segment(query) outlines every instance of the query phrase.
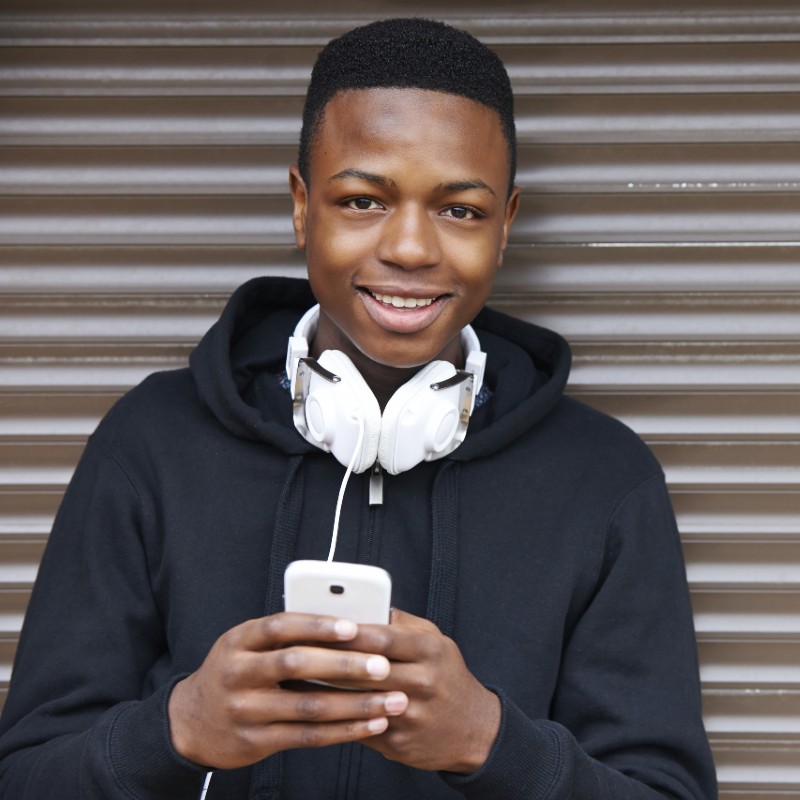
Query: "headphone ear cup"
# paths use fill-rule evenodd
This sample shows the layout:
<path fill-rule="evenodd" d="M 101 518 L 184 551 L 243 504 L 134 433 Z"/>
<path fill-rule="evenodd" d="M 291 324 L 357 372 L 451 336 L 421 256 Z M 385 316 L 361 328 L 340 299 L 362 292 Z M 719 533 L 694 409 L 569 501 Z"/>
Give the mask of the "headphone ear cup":
<path fill-rule="evenodd" d="M 363 439 L 359 454 L 355 459 L 353 471 L 359 473 L 371 467 L 377 459 L 381 424 L 380 408 L 376 398 L 350 359 L 342 351 L 326 350 L 319 356 L 318 363 L 341 379 L 335 384 L 314 374 L 305 406 L 306 421 L 310 434 L 318 445 L 329 451 L 345 466 L 350 465 L 358 440 L 361 427 L 363 423 Z"/>
<path fill-rule="evenodd" d="M 432 384 L 444 381 L 456 375 L 456 369 L 450 362 L 434 360 L 396 391 L 385 407 L 382 418 L 378 458 L 381 464 L 388 473 L 395 475 L 410 469 L 424 460 L 432 460 L 451 443 L 456 432 L 459 420 L 459 409 L 449 398 L 443 397 L 430 388 Z"/>

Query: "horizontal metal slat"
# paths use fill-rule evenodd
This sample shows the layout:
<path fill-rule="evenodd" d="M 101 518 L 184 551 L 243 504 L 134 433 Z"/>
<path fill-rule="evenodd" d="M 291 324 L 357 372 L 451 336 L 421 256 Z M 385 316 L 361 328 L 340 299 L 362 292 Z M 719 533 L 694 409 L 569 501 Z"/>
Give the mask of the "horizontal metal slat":
<path fill-rule="evenodd" d="M 720 340 L 731 342 L 780 341 L 800 338 L 800 295 L 785 294 L 746 296 L 719 294 L 684 298 L 679 296 L 583 295 L 553 295 L 547 297 L 493 296 L 490 303 L 500 310 L 559 331 L 569 339 L 577 342 L 676 341 L 697 341 Z M 214 321 L 226 300 L 226 296 L 122 296 L 104 294 L 50 297 L 15 295 L 0 297 L 0 335 L 7 341 L 96 341 L 189 342 L 198 340 Z"/>
<path fill-rule="evenodd" d="M 14 341 L 43 342 L 47 341 L 88 342 L 196 343 L 215 320 L 224 302 L 224 298 L 175 296 L 125 297 L 102 295 L 98 296 L 73 296 L 66 298 L 50 298 L 17 296 L 4 298 L 0 296 L 0 337 L 7 343 Z"/>
<path fill-rule="evenodd" d="M 44 149 L 40 147 L 10 146 L 0 151 L 0 194 L 48 195 L 137 194 L 162 195 L 201 194 L 237 195 L 248 194 L 288 195 L 288 167 L 297 160 L 296 145 L 258 146 L 161 146 L 85 147 L 69 145 Z M 738 143 L 734 144 L 644 145 L 550 145 L 522 144 L 518 153 L 517 183 L 528 193 L 588 194 L 598 192 L 621 194 L 658 193 L 666 194 L 794 192 L 800 185 L 800 156 L 795 145 L 776 143 L 767 148 L 759 144 Z"/>
<path fill-rule="evenodd" d="M 59 197 L 49 198 L 0 198 L 0 245 L 81 245 L 136 244 L 144 246 L 158 244 L 227 244 L 249 245 L 288 244 L 294 241 L 289 198 L 246 197 L 207 198 L 202 196 L 176 198 L 154 197 Z"/>
<path fill-rule="evenodd" d="M 776 541 L 783 538 L 792 541 L 800 540 L 800 506 L 795 493 L 779 491 L 773 492 L 754 489 L 748 492 L 702 491 L 673 491 L 672 500 L 684 541 L 693 542 L 736 541 Z"/>
<path fill-rule="evenodd" d="M 17 491 L 27 492 L 64 490 L 72 475 L 75 466 L 84 448 L 85 441 L 37 443 L 8 441 L 0 439 L 0 489 L 6 492 Z"/>
<path fill-rule="evenodd" d="M 496 294 L 503 296 L 513 293 L 653 293 L 717 291 L 722 287 L 731 292 L 800 292 L 800 246 L 769 244 L 739 246 L 734 243 L 689 246 L 609 244 L 595 247 L 577 243 L 570 245 L 511 245 L 495 281 Z M 74 245 L 68 246 L 0 245 L 0 290 L 5 293 L 45 294 L 82 293 L 228 293 L 250 278 L 262 274 L 305 277 L 305 256 L 290 243 L 275 245 L 254 245 L 196 246 L 189 243 L 180 245 Z"/>
<path fill-rule="evenodd" d="M 228 95 L 304 95 L 318 46 L 276 45 L 272 47 L 216 44 L 213 48 L 192 45 L 131 47 L 118 43 L 111 47 L 97 46 L 43 47 L 30 43 L 24 47 L 12 46 L 0 51 L 0 95 L 168 95 L 213 94 L 223 91 Z M 734 93 L 796 91 L 800 78 L 795 42 L 740 42 L 734 50 L 728 43 L 703 42 L 575 44 L 571 47 L 536 43 L 500 44 L 495 48 L 507 67 L 516 94 L 641 93 L 729 91 Z"/>
<path fill-rule="evenodd" d="M 513 244 L 506 251 L 503 267 L 497 275 L 494 286 L 497 293 L 567 292 L 630 292 L 647 293 L 680 291 L 685 293 L 718 292 L 722 286 L 729 292 L 800 291 L 800 245 L 771 242 L 742 244 L 734 242 L 653 242 L 584 242 Z"/>
<path fill-rule="evenodd" d="M 30 343 L 11 344 L 0 339 L 0 392 L 9 391 L 63 392 L 69 389 L 81 393 L 122 391 L 138 383 L 153 371 L 185 366 L 193 344 L 135 343 L 120 342 L 112 344 L 48 343 L 44 344 Z"/>
<path fill-rule="evenodd" d="M 288 198 L 288 168 L 297 158 L 296 147 L 97 147 L 5 147 L 0 153 L 0 194 L 41 196 L 140 195 L 154 196 L 207 195 L 237 196 L 248 195 L 275 195 Z"/>
<path fill-rule="evenodd" d="M 522 210 L 512 229 L 511 242 L 527 242 L 623 242 L 627 243 L 679 241 L 685 243 L 704 242 L 800 242 L 800 196 L 793 193 L 746 194 L 742 193 L 711 195 L 697 192 L 662 194 L 628 192 L 624 194 L 548 195 L 522 196 Z"/>
<path fill-rule="evenodd" d="M 0 51 L 0 96 L 154 96 L 223 95 L 227 96 L 304 95 L 315 54 L 315 48 L 279 47 L 228 48 L 218 45 L 213 47 L 128 48 L 123 46 L 82 48 L 76 47 L 6 47 Z"/>
<path fill-rule="evenodd" d="M 291 245 L 295 239 L 291 219 L 291 202 L 287 192 L 284 196 L 205 197 L 184 195 L 179 197 L 107 196 L 0 197 L 0 245 L 182 245 L 204 243 L 211 245 Z M 523 209 L 511 231 L 510 241 L 515 244 L 542 243 L 637 243 L 678 241 L 700 243 L 779 241 L 796 245 L 800 240 L 800 194 L 728 195 L 713 197 L 694 193 L 686 195 L 643 195 L 523 196 Z"/>
<path fill-rule="evenodd" d="M 715 341 L 685 341 L 681 339 L 655 342 L 577 340 L 571 336 L 574 356 L 570 384 L 573 390 L 587 392 L 613 391 L 623 387 L 628 391 L 713 391 L 723 389 L 748 392 L 755 386 L 762 389 L 795 391 L 800 384 L 800 343 L 792 341 L 746 342 L 723 338 Z"/>
<path fill-rule="evenodd" d="M 607 144 L 525 144 L 518 152 L 518 183 L 540 192 L 583 194 L 595 192 L 626 193 L 730 193 L 795 191 L 800 183 L 800 154 L 795 144 L 775 142 L 766 147 L 761 143 L 713 143 L 650 144 L 645 143 Z"/>
<path fill-rule="evenodd" d="M 744 736 L 739 738 L 718 736 L 711 737 L 720 785 L 720 800 L 793 800 L 800 796 L 800 766 L 796 760 L 800 740 L 789 737 L 777 738 L 773 741 L 766 741 Z"/>
<path fill-rule="evenodd" d="M 512 315 L 558 331 L 569 340 L 579 342 L 668 341 L 677 342 L 719 340 L 726 342 L 787 341 L 800 339 L 800 295 L 788 293 L 739 295 L 719 292 L 685 295 L 663 293 L 658 295 L 614 294 L 558 295 L 527 297 L 521 294 L 493 295 L 491 301 L 493 306 Z"/>
<path fill-rule="evenodd" d="M 262 97 L 176 97 L 107 97 L 100 103 L 92 97 L 13 97 L 4 99 L 0 113 L 0 144 L 30 146 L 54 145 L 107 146 L 177 145 L 234 146 L 295 145 L 299 136 L 302 102 L 301 98 L 271 98 L 267 104 Z"/>
<path fill-rule="evenodd" d="M 758 391 L 754 389 L 749 393 L 736 393 L 729 391 L 714 393 L 700 393 L 687 391 L 680 393 L 639 393 L 599 394 L 572 392 L 580 399 L 612 416 L 619 418 L 649 441 L 690 440 L 704 441 L 717 439 L 727 442 L 752 439 L 762 441 L 800 441 L 800 392 L 778 392 Z"/>
<path fill-rule="evenodd" d="M 0 586 L 0 642 L 5 644 L 15 641 L 21 628 L 26 608 L 28 604 L 30 593 L 30 586 L 26 585 L 20 587 L 7 584 Z"/>
<path fill-rule="evenodd" d="M 701 642 L 709 633 L 717 638 L 721 635 L 754 639 L 765 638 L 771 634 L 800 638 L 800 591 L 763 588 L 755 590 L 720 588 L 694 588 L 692 592 L 692 602 L 695 614 L 695 625 Z"/>
<path fill-rule="evenodd" d="M 703 705 L 706 728 L 710 735 L 748 734 L 778 737 L 797 736 L 800 740 L 800 690 L 754 687 L 749 689 L 711 689 L 704 692 Z"/>
<path fill-rule="evenodd" d="M 91 97 L 7 97 L 0 112 L 0 143 L 7 145 L 109 146 L 176 145 L 216 146 L 227 145 L 296 145 L 299 133 L 303 98 L 291 96 L 257 97 L 244 96 L 132 97 L 106 97 L 101 104 Z M 750 95 L 701 94 L 695 95 L 522 96 L 515 105 L 519 143 L 599 144 L 631 142 L 640 143 L 794 142 L 800 123 L 800 103 L 796 92 L 777 95 L 758 93 Z"/>
<path fill-rule="evenodd" d="M 580 95 L 521 97 L 517 113 L 517 131 L 521 142 L 572 144 L 645 143 L 754 143 L 793 142 L 800 114 L 800 105 L 793 94 L 772 95 L 765 93 L 746 95 L 726 95 L 706 93 L 694 95 L 624 95 L 584 96 Z"/>
<path fill-rule="evenodd" d="M 800 68 L 794 43 L 757 43 L 739 42 L 734 49 L 729 43 L 700 42 L 660 43 L 617 42 L 605 44 L 574 43 L 569 48 L 562 45 L 502 45 L 496 49 L 507 67 L 516 94 L 588 94 L 627 93 L 648 94 L 669 92 L 676 93 L 692 93 L 729 91 L 740 95 L 760 91 L 795 91 L 800 83 Z"/>
<path fill-rule="evenodd" d="M 714 542 L 684 542 L 684 552 L 687 560 L 689 581 L 692 586 L 751 589 L 768 588 L 800 591 L 800 536 L 796 541 L 786 540 L 769 541 L 765 536 L 749 542 L 730 541 L 720 537 Z"/>
<path fill-rule="evenodd" d="M 44 551 L 45 541 L 44 537 L 37 537 L 15 538 L 0 536 L 0 586 L 12 584 L 23 586 L 32 586 Z"/>
<path fill-rule="evenodd" d="M 744 689 L 748 687 L 785 686 L 800 687 L 800 638 L 741 637 L 729 638 L 704 635 L 699 640 L 699 651 L 701 666 L 701 678 L 706 686 L 736 686 Z"/>
<path fill-rule="evenodd" d="M 209 293 L 226 295 L 251 278 L 263 275 L 279 275 L 302 278 L 306 273 L 303 254 L 292 245 L 262 246 L 247 245 L 213 246 L 71 246 L 66 248 L 55 245 L 50 247 L 22 246 L 0 247 L 0 288 L 4 294 L 62 294 L 87 293 L 188 294 Z"/>
<path fill-rule="evenodd" d="M 669 487 L 676 491 L 719 491 L 723 489 L 741 492 L 771 490 L 800 492 L 800 442 L 735 442 L 714 441 L 702 443 L 674 443 L 652 442 L 652 450 L 664 469 Z"/>
<path fill-rule="evenodd" d="M 741 442 L 800 441 L 800 420 L 797 413 L 800 396 L 796 393 L 670 393 L 666 394 L 644 393 L 592 394 L 572 392 L 572 396 L 626 423 L 650 442 Z M 117 397 L 117 393 L 38 393 L 15 391 L 0 392 L 0 436 L 11 435 L 30 437 L 39 435 L 52 437 L 90 434 L 100 417 Z"/>
<path fill-rule="evenodd" d="M 72 2 L 70 16 L 62 16 L 63 7 L 38 0 L 6 0 L 1 14 L 0 45 L 100 46 L 109 45 L 163 46 L 234 45 L 241 46 L 322 45 L 340 33 L 380 17 L 409 14 L 409 3 L 396 0 L 384 0 L 379 9 L 350 3 L 336 13 L 320 14 L 317 9 L 299 9 L 288 0 L 273 0 L 266 14 L 263 4 L 245 0 L 227 4 L 223 13 L 217 4 L 196 0 L 189 14 L 164 5 L 145 2 L 109 5 L 96 2 Z M 492 45 L 540 42 L 566 44 L 605 42 L 627 44 L 634 42 L 780 42 L 800 40 L 800 25 L 791 0 L 767 0 L 754 14 L 752 4 L 719 0 L 705 0 L 689 9 L 683 4 L 666 0 L 660 3 L 657 14 L 639 4 L 617 2 L 611 11 L 593 2 L 538 3 L 534 15 L 526 5 L 506 4 L 488 18 L 485 7 L 468 0 L 454 9 L 451 3 L 425 3 L 425 14 L 465 29 Z"/>
<path fill-rule="evenodd" d="M 39 440 L 50 441 L 69 440 L 73 441 L 77 438 L 86 438 L 93 431 L 100 419 L 118 398 L 118 394 L 59 394 L 51 393 L 43 394 L 29 391 L 24 393 L 0 393 L 0 441 L 7 439 L 35 441 Z"/>
<path fill-rule="evenodd" d="M 6 491 L 0 487 L 0 541 L 7 538 L 12 540 L 43 541 L 49 533 L 58 507 L 62 498 L 62 490 L 56 489 L 41 491 L 17 491 L 13 489 Z"/>
<path fill-rule="evenodd" d="M 627 392 L 741 391 L 751 391 L 754 385 L 765 391 L 795 391 L 800 384 L 800 345 L 793 343 L 712 342 L 691 343 L 661 342 L 634 343 L 628 342 L 577 342 L 574 346 L 575 355 L 569 389 L 581 393 L 623 391 Z M 122 390 L 137 383 L 153 370 L 184 366 L 196 341 L 154 343 L 113 338 L 83 343 L 61 339 L 42 343 L 22 337 L 12 344 L 10 340 L 0 341 L 0 390 L 20 391 L 33 386 L 38 391 L 60 391 L 72 386 L 78 391 Z"/>

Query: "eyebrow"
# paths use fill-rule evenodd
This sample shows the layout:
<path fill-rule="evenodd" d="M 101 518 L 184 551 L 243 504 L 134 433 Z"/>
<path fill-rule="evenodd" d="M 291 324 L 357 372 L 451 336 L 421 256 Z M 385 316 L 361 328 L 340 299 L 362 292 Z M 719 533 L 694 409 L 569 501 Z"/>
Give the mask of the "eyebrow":
<path fill-rule="evenodd" d="M 396 182 L 390 178 L 354 168 L 347 168 L 328 178 L 329 182 L 354 178 L 362 180 L 380 186 L 390 188 L 396 187 Z"/>
<path fill-rule="evenodd" d="M 486 191 L 496 197 L 496 194 L 491 187 L 480 179 L 460 181 L 449 182 L 440 185 L 440 189 L 445 192 L 457 192 L 475 189 Z"/>
<path fill-rule="evenodd" d="M 359 179 L 385 188 L 396 188 L 396 182 L 390 178 L 355 168 L 347 168 L 330 177 L 327 181 L 332 182 L 352 178 Z M 436 188 L 444 193 L 465 191 L 475 189 L 485 191 L 496 197 L 496 193 L 490 186 L 480 179 L 456 181 L 441 184 Z"/>

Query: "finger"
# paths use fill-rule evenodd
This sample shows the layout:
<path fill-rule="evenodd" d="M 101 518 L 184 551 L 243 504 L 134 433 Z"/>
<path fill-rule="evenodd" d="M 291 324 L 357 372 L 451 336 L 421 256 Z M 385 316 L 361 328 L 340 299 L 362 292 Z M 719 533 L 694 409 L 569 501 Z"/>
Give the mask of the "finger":
<path fill-rule="evenodd" d="M 376 625 L 360 625 L 357 635 L 353 639 L 342 645 L 343 648 L 383 655 L 391 661 L 413 662 L 435 657 L 448 640 L 434 624 L 414 617 L 415 623 L 408 625 L 404 624 Z"/>
<path fill-rule="evenodd" d="M 296 680 L 321 680 L 335 683 L 345 681 L 380 681 L 388 676 L 391 666 L 387 658 L 383 655 L 366 652 L 301 645 L 266 652 L 250 654 L 247 667 L 249 674 L 256 677 L 257 683 L 252 685 L 267 685 Z"/>
<path fill-rule="evenodd" d="M 238 725 L 253 726 L 276 722 L 306 722 L 313 723 L 367 720 L 388 716 L 399 716 L 408 706 L 408 697 L 400 692 L 381 693 L 322 690 L 318 689 L 302 691 L 284 689 L 267 692 L 251 692 L 246 701 L 239 706 L 237 720 Z"/>
<path fill-rule="evenodd" d="M 438 630 L 435 624 L 429 620 L 409 613 L 400 609 L 393 607 L 391 611 L 391 624 L 406 626 L 417 627 L 421 629 L 434 630 Z"/>
<path fill-rule="evenodd" d="M 352 640 L 357 633 L 358 627 L 353 621 L 329 616 L 283 612 L 277 614 L 250 620 L 234 628 L 230 633 L 235 647 L 246 650 L 266 650 L 300 641 L 319 642 L 338 642 Z"/>
<path fill-rule="evenodd" d="M 275 748 L 274 742 L 279 743 L 278 749 L 317 748 L 364 739 L 384 733 L 388 726 L 388 720 L 385 716 L 372 719 L 341 722 L 318 723 L 298 722 L 280 723 L 270 726 L 265 732 L 269 750 Z"/>

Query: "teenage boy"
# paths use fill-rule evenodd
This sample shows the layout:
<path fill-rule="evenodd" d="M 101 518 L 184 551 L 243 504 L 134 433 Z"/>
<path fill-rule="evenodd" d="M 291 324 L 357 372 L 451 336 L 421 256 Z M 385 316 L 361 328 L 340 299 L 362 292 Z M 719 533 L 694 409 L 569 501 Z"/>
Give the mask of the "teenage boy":
<path fill-rule="evenodd" d="M 623 426 L 563 396 L 569 365 L 569 349 L 559 336 L 484 308 L 518 206 L 511 88 L 499 58 L 469 35 L 432 21 L 392 20 L 357 29 L 328 45 L 315 66 L 305 108 L 299 163 L 290 173 L 296 242 L 307 254 L 309 283 L 259 278 L 242 287 L 192 356 L 191 369 L 153 376 L 116 405 L 93 436 L 62 505 L 31 602 L 2 725 L 0 795 L 21 800 L 198 798 L 205 782 L 209 800 L 217 798 L 544 798 L 714 798 L 716 785 L 702 724 L 691 614 L 677 533 L 660 469 L 641 442 Z M 294 558 L 324 559 L 346 465 L 355 468 L 342 503 L 337 560 L 381 565 L 394 576 L 391 625 L 361 625 L 332 617 L 281 613 L 283 568 Z M 300 355 L 337 370 L 313 412 L 301 386 Z M 341 682 L 361 691 L 331 689 L 308 680 Z M 428 368 L 456 394 L 432 388 Z M 344 410 L 339 424 L 317 419 Z"/>

